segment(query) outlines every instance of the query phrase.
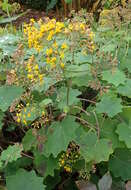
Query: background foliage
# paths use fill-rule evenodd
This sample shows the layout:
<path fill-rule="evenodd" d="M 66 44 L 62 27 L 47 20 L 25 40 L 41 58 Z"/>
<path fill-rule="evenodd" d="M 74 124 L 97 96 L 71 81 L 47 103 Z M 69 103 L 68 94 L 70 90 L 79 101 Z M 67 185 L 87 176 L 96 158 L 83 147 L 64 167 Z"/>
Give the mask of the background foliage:
<path fill-rule="evenodd" d="M 78 183 L 81 180 L 89 181 L 95 184 L 98 190 L 110 189 L 125 189 L 125 185 L 131 178 L 131 142 L 130 138 L 131 130 L 131 71 L 130 60 L 131 56 L 130 19 L 128 16 L 130 5 L 118 6 L 119 2 L 110 1 L 104 5 L 103 10 L 100 14 L 99 22 L 95 22 L 94 18 L 83 10 L 77 13 L 72 12 L 72 19 L 68 18 L 63 21 L 57 21 L 54 19 L 45 18 L 44 23 L 42 20 L 36 21 L 32 19 L 19 30 L 14 29 L 13 25 L 0 29 L 0 152 L 1 150 L 0 160 L 1 188 L 10 190 L 21 189 L 19 190 L 27 189 L 40 190 L 45 189 L 49 190 L 58 189 L 80 189 Z M 7 11 L 7 15 L 11 13 Z"/>

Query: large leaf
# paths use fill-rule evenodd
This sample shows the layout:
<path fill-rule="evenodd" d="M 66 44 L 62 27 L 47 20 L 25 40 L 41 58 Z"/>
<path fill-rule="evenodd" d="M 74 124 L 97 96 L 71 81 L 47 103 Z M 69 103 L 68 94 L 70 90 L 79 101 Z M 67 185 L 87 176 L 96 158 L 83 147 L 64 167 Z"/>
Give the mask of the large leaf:
<path fill-rule="evenodd" d="M 42 108 L 46 107 L 47 105 L 52 104 L 52 100 L 48 98 L 45 99 L 41 102 L 40 102 L 39 106 Z"/>
<path fill-rule="evenodd" d="M 127 79 L 127 80 L 125 84 L 126 85 L 120 86 L 118 88 L 118 93 L 124 96 L 128 96 L 126 97 L 131 98 L 131 79 Z"/>
<path fill-rule="evenodd" d="M 111 70 L 105 71 L 104 71 L 102 75 L 103 79 L 103 80 L 107 81 L 107 82 L 112 84 L 116 86 L 121 85 L 119 84 L 124 84 L 126 79 L 125 74 L 121 71 L 117 69 L 116 71 L 112 72 Z"/>
<path fill-rule="evenodd" d="M 92 80 L 92 79 L 91 75 L 83 75 L 81 76 L 80 76 L 72 78 L 72 85 L 77 85 L 78 87 L 87 86 L 85 87 L 89 86 L 90 83 L 88 82 Z"/>
<path fill-rule="evenodd" d="M 46 190 L 53 190 L 56 186 L 57 185 L 60 183 L 61 179 L 61 178 L 60 174 L 58 170 L 55 170 L 53 178 L 52 176 L 48 176 L 44 181 L 44 183 L 46 186 Z"/>
<path fill-rule="evenodd" d="M 109 161 L 109 169 L 113 174 L 116 177 L 120 177 L 124 180 L 126 180 L 131 179 L 131 150 L 125 149 L 117 149 L 115 153 Z"/>
<path fill-rule="evenodd" d="M 27 131 L 22 141 L 23 147 L 25 151 L 32 149 L 30 148 L 36 145 L 36 140 L 37 140 L 35 135 L 33 133 L 33 129 L 31 129 Z"/>
<path fill-rule="evenodd" d="M 48 77 L 44 77 L 43 79 L 44 83 L 42 84 L 38 83 L 36 84 L 32 87 L 34 91 L 35 90 L 36 90 L 40 92 L 44 91 L 45 92 L 46 91 L 52 86 L 58 82 L 58 81 L 53 78 Z"/>
<path fill-rule="evenodd" d="M 124 141 L 127 147 L 127 148 L 131 148 L 131 122 L 128 124 L 127 124 L 123 122 L 124 123 L 120 123 L 117 127 L 116 133 L 119 135 L 119 139 L 120 141 Z"/>
<path fill-rule="evenodd" d="M 0 89 L 0 109 L 4 112 L 6 111 L 13 101 L 21 96 L 24 91 L 23 88 L 15 86 L 1 86 Z"/>
<path fill-rule="evenodd" d="M 54 176 L 54 171 L 55 169 L 59 169 L 59 162 L 58 158 L 54 158 L 52 155 L 49 157 L 44 159 L 45 161 L 46 166 L 46 170 L 44 176 L 45 177 L 50 176 L 48 175 L 53 176 Z"/>
<path fill-rule="evenodd" d="M 76 140 L 77 142 L 80 146 L 80 150 L 81 154 L 87 162 L 94 161 L 96 163 L 98 163 L 102 161 L 108 161 L 110 154 L 114 153 L 113 152 L 111 144 L 109 140 L 108 139 L 104 139 L 104 138 L 98 140 L 97 135 L 93 132 L 83 132 L 80 137 Z"/>
<path fill-rule="evenodd" d="M 29 172 L 23 169 L 19 169 L 16 173 L 15 175 L 9 176 L 8 176 L 6 180 L 7 188 L 9 190 L 24 190 L 22 189 L 27 190 L 44 190 L 45 188 L 45 186 L 43 184 L 43 178 L 41 177 L 37 177 L 35 172 L 33 171 Z"/>
<path fill-rule="evenodd" d="M 119 148 L 123 147 L 122 148 L 125 146 L 124 143 L 120 142 L 117 134 L 115 133 L 116 127 L 118 123 L 118 121 L 116 120 L 106 119 L 103 123 L 100 129 L 101 132 L 100 133 L 101 138 L 106 138 L 110 140 L 112 144 L 113 149 Z"/>
<path fill-rule="evenodd" d="M 46 143 L 45 144 L 44 151 L 44 155 L 47 156 L 51 155 L 52 154 L 53 154 L 55 158 L 61 151 L 65 151 L 67 149 L 69 142 L 73 140 L 75 137 L 75 132 L 79 124 L 75 122 L 75 118 L 71 116 L 67 116 L 62 122 L 59 122 L 53 123 L 50 130 L 53 131 L 48 133 L 48 139 Z"/>
<path fill-rule="evenodd" d="M 90 65 L 88 64 L 83 64 L 81 65 L 71 65 L 67 66 L 66 70 L 65 71 L 65 76 L 68 78 L 77 77 L 85 75 L 86 78 L 86 75 L 90 75 Z"/>
<path fill-rule="evenodd" d="M 0 157 L 0 162 L 6 162 L 6 163 L 15 161 L 19 158 L 21 157 L 21 153 L 23 149 L 22 145 L 16 144 L 12 146 L 10 146 L 5 150 L 3 151 Z"/>
<path fill-rule="evenodd" d="M 96 104 L 96 109 L 97 113 L 106 113 L 109 117 L 113 117 L 119 113 L 123 111 L 122 110 L 121 99 L 120 98 L 112 97 L 106 95 L 104 96 L 103 96 L 100 102 Z"/>
<path fill-rule="evenodd" d="M 58 96 L 57 96 L 58 106 L 60 109 L 64 109 L 67 105 L 70 106 L 74 104 L 78 103 L 79 99 L 76 97 L 79 96 L 81 93 L 79 90 L 70 88 L 68 92 L 68 89 L 65 87 L 61 87 L 59 90 Z"/>
<path fill-rule="evenodd" d="M 20 158 L 19 158 L 15 161 L 7 164 L 6 168 L 4 168 L 4 174 L 6 177 L 16 174 L 16 171 L 20 168 L 26 168 L 31 166 L 33 162 L 34 161 L 30 158 L 28 157 L 24 157 L 24 156 Z"/>
<path fill-rule="evenodd" d="M 45 179 L 48 176 L 54 176 L 54 172 L 57 168 L 58 170 L 60 166 L 59 165 L 59 159 L 58 157 L 56 158 L 53 157 L 53 155 L 51 155 L 48 157 L 46 157 L 37 150 L 37 152 L 35 149 L 34 154 L 34 163 L 38 172 L 43 175 Z"/>
<path fill-rule="evenodd" d="M 123 106 L 123 109 L 121 110 L 123 110 L 121 114 L 120 112 L 120 116 L 127 122 L 129 122 L 130 118 L 131 119 L 130 115 L 131 117 L 131 106 Z"/>
<path fill-rule="evenodd" d="M 0 49 L 4 50 L 3 51 L 3 54 L 7 56 L 11 56 L 13 52 L 15 52 L 17 48 L 17 43 L 18 43 L 20 39 L 21 38 L 17 36 L 19 35 L 7 34 L 5 36 L 4 34 L 1 38 L 0 36 Z"/>

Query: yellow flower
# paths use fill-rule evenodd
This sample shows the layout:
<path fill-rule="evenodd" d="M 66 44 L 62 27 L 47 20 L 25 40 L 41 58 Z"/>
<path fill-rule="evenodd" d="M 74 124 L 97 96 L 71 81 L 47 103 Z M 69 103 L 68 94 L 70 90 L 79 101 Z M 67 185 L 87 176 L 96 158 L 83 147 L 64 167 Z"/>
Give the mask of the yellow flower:
<path fill-rule="evenodd" d="M 28 74 L 27 76 L 29 80 L 30 78 L 30 80 L 34 78 L 33 74 Z"/>
<path fill-rule="evenodd" d="M 31 73 L 32 69 L 33 68 L 28 68 L 28 72 Z"/>
<path fill-rule="evenodd" d="M 46 52 L 47 56 L 49 56 L 53 53 L 53 49 L 51 48 L 47 49 Z"/>
<path fill-rule="evenodd" d="M 44 78 L 43 74 L 40 74 L 39 76 L 39 80 L 42 81 L 43 81 L 43 76 Z"/>
<path fill-rule="evenodd" d="M 60 33 L 61 32 L 61 28 L 57 27 L 56 26 L 55 33 Z"/>
<path fill-rule="evenodd" d="M 56 48 L 57 50 L 58 46 L 58 45 L 55 41 L 52 45 L 52 47 Z"/>
<path fill-rule="evenodd" d="M 60 51 L 60 58 L 63 59 L 64 57 L 64 52 Z"/>
<path fill-rule="evenodd" d="M 44 116 L 45 115 L 45 111 L 42 111 L 42 115 Z"/>
<path fill-rule="evenodd" d="M 65 162 L 63 158 L 61 161 L 62 166 L 63 165 L 64 165 Z"/>
<path fill-rule="evenodd" d="M 35 22 L 34 18 L 31 18 L 30 21 L 31 23 L 35 23 Z"/>
<path fill-rule="evenodd" d="M 31 117 L 31 113 L 29 112 L 28 111 L 27 117 Z"/>
<path fill-rule="evenodd" d="M 54 34 L 54 31 L 50 31 L 50 32 L 47 38 L 47 41 L 51 41 Z"/>
<path fill-rule="evenodd" d="M 90 31 L 89 36 L 91 39 L 92 41 L 94 36 L 95 36 L 93 32 L 91 32 Z"/>
<path fill-rule="evenodd" d="M 92 50 L 96 49 L 95 48 L 94 44 L 93 46 L 92 44 Z"/>
<path fill-rule="evenodd" d="M 65 66 L 66 65 L 62 62 L 63 63 L 60 63 L 61 68 L 63 69 Z"/>
<path fill-rule="evenodd" d="M 71 167 L 68 166 L 64 166 L 65 171 L 70 173 L 72 171 Z"/>
<path fill-rule="evenodd" d="M 24 118 L 23 122 L 26 126 L 27 123 L 26 120 Z"/>
<path fill-rule="evenodd" d="M 67 49 L 68 47 L 66 43 L 63 43 L 61 47 L 63 49 Z"/>
<path fill-rule="evenodd" d="M 41 25 L 40 32 L 41 33 L 43 34 L 45 31 L 45 25 Z"/>
<path fill-rule="evenodd" d="M 80 25 L 81 30 L 85 30 L 85 25 L 86 24 L 82 23 Z"/>
<path fill-rule="evenodd" d="M 19 124 L 20 122 L 20 118 L 18 116 L 17 121 Z"/>
<path fill-rule="evenodd" d="M 69 29 L 70 30 L 72 31 L 73 29 L 73 25 L 71 24 L 70 23 L 68 27 Z"/>
<path fill-rule="evenodd" d="M 51 60 L 52 63 L 56 62 L 56 57 L 53 57 Z"/>
<path fill-rule="evenodd" d="M 37 65 L 35 65 L 34 69 L 37 70 L 39 70 L 39 66 Z"/>

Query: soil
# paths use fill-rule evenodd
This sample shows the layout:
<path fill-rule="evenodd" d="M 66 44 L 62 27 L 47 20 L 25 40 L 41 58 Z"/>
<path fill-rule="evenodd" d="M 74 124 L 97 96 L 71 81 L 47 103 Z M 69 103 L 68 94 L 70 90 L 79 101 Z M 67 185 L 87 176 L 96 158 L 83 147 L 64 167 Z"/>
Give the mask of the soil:
<path fill-rule="evenodd" d="M 44 20 L 46 17 L 53 18 L 55 17 L 58 21 L 59 20 L 62 18 L 60 14 L 59 16 L 59 13 L 56 13 L 56 10 L 51 10 L 47 13 L 48 12 L 32 9 L 28 9 L 24 7 L 22 7 L 21 12 L 27 12 L 26 14 L 20 17 L 15 21 L 14 20 L 13 25 L 15 25 L 17 27 L 21 26 L 23 23 L 29 23 L 31 18 L 33 18 L 37 21 L 40 19 Z"/>

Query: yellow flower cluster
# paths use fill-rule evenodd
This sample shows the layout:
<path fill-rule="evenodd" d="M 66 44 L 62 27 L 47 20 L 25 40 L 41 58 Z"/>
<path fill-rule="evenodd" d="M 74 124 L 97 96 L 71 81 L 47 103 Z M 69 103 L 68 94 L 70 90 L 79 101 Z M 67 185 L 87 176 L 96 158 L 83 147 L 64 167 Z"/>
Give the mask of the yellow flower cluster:
<path fill-rule="evenodd" d="M 33 54 L 29 59 L 25 64 L 26 64 L 27 78 L 32 82 L 38 82 L 39 81 L 41 85 L 43 83 L 43 79 L 44 75 L 43 73 L 42 75 L 38 65 L 35 61 L 35 58 Z"/>
<path fill-rule="evenodd" d="M 63 169 L 67 172 L 72 172 L 73 166 L 79 158 L 79 151 L 77 150 L 77 146 L 73 143 L 71 143 L 71 145 L 69 149 L 67 149 L 67 151 L 62 154 L 59 160 L 59 166 L 65 168 Z"/>
<path fill-rule="evenodd" d="M 30 104 L 28 103 L 27 102 L 26 107 L 25 109 L 24 106 L 21 104 L 17 106 L 17 114 L 16 112 L 17 120 L 15 120 L 19 123 L 24 123 L 22 124 L 27 125 L 27 119 L 25 118 L 30 118 L 31 116 L 31 111 L 33 110 L 28 110 L 27 112 L 28 107 L 29 109 Z M 22 109 L 23 111 L 25 113 L 22 113 Z"/>
<path fill-rule="evenodd" d="M 40 20 L 38 21 L 37 26 L 38 27 L 36 27 L 34 19 L 31 19 L 29 24 L 24 24 L 24 33 L 28 38 L 28 44 L 29 48 L 34 48 L 39 52 L 43 49 L 43 45 L 41 43 L 42 40 L 40 39 L 44 38 L 48 41 L 51 41 L 55 35 L 63 31 L 61 30 L 65 27 L 63 22 L 56 22 L 56 20 L 54 19 L 48 20 L 48 21 L 44 23 Z"/>
<path fill-rule="evenodd" d="M 47 45 L 47 42 L 54 40 L 58 34 L 67 35 L 68 39 L 69 37 L 68 35 L 72 33 L 73 32 L 78 32 L 78 33 L 83 35 L 88 33 L 90 31 L 89 27 L 86 23 L 77 21 L 77 22 L 68 21 L 67 23 L 61 22 L 59 22 L 54 19 L 46 19 L 48 20 L 44 22 L 41 20 L 39 20 L 36 24 L 34 19 L 31 19 L 29 24 L 24 24 L 24 33 L 26 37 L 27 35 L 28 40 L 28 44 L 29 48 L 34 48 L 39 52 L 43 49 L 45 44 Z M 88 41 L 92 40 L 92 32 L 91 32 L 88 37 L 89 37 Z M 67 47 L 63 45 L 63 49 L 67 48 Z M 44 39 L 44 44 L 42 44 L 42 43 Z"/>
<path fill-rule="evenodd" d="M 28 40 L 28 47 L 36 49 L 39 54 L 43 49 L 43 53 L 46 65 L 46 69 L 56 69 L 60 68 L 63 69 L 65 68 L 66 60 L 66 53 L 69 51 L 73 52 L 75 49 L 80 48 L 84 53 L 88 53 L 88 51 L 93 52 L 95 48 L 94 43 L 94 33 L 90 30 L 88 25 L 86 23 L 78 21 L 73 21 L 59 22 L 54 19 L 47 19 L 44 23 L 41 19 L 37 22 L 34 21 L 34 19 L 31 19 L 29 24 L 25 24 L 24 27 L 24 33 Z M 39 74 L 39 69 L 38 65 L 34 64 L 31 63 L 35 61 L 33 55 L 28 61 L 27 65 L 28 79 L 34 82 L 35 78 L 43 78 L 43 76 Z"/>
<path fill-rule="evenodd" d="M 31 126 L 35 128 L 38 128 L 40 123 L 42 124 L 46 120 L 47 123 L 47 117 L 45 117 L 45 111 L 43 110 L 38 110 L 35 106 L 34 104 L 32 107 L 32 104 L 28 103 L 27 102 L 26 107 L 23 106 L 25 105 L 19 104 L 17 107 L 16 119 L 17 123 L 21 123 L 25 125 L 26 126 L 27 126 L 29 121 L 31 121 L 32 117 L 35 119 L 33 116 L 37 116 L 39 117 L 39 121 L 34 121 Z"/>
<path fill-rule="evenodd" d="M 63 167 L 65 171 L 71 173 L 72 172 L 72 168 L 70 164 L 68 162 L 67 164 L 66 158 L 67 160 L 66 155 L 67 154 L 62 154 L 61 158 L 59 159 L 59 163 L 60 167 Z"/>
<path fill-rule="evenodd" d="M 65 53 L 66 49 L 68 49 L 68 45 L 64 42 L 58 50 L 58 45 L 56 41 L 54 41 L 51 45 L 51 47 L 47 48 L 46 51 L 46 63 L 51 65 L 52 68 L 55 68 L 56 66 L 56 62 L 59 62 L 60 63 L 60 67 L 63 69 L 65 65 L 64 61 Z"/>

